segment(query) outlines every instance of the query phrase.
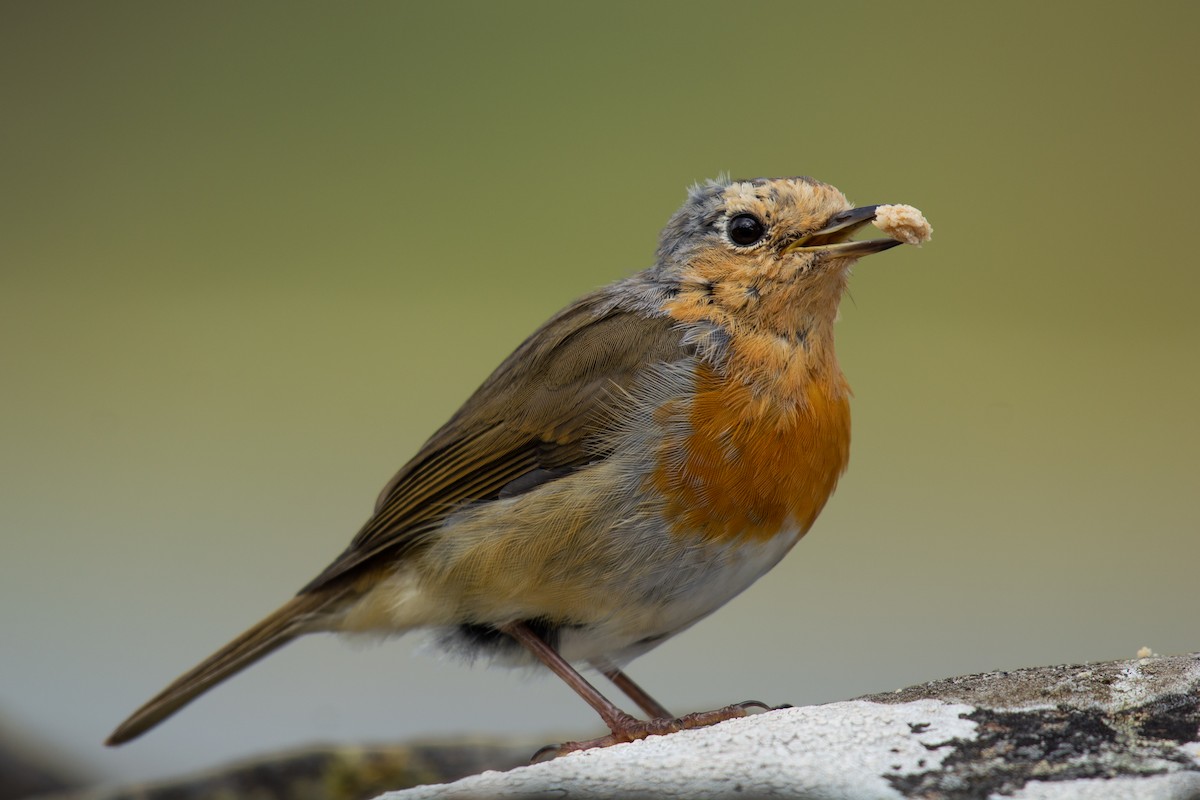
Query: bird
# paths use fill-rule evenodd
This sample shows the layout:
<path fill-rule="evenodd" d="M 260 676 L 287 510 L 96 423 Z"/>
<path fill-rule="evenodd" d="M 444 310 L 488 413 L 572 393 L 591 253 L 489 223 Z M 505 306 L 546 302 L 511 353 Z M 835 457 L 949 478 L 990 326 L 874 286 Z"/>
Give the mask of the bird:
<path fill-rule="evenodd" d="M 322 632 L 393 635 L 426 630 L 447 650 L 509 666 L 545 665 L 601 716 L 610 734 L 587 741 L 562 743 L 557 752 L 614 744 L 740 717 L 761 703 L 751 701 L 676 717 L 625 673 L 627 663 L 713 613 L 777 564 L 810 529 L 847 467 L 850 444 L 850 388 L 835 356 L 833 328 L 852 265 L 862 257 L 929 238 L 928 222 L 911 206 L 854 206 L 833 186 L 809 177 L 734 179 L 724 177 L 696 184 L 662 231 L 652 266 L 585 295 L 556 314 L 519 345 L 381 490 L 373 512 L 345 550 L 290 600 L 146 702 L 117 727 L 105 744 L 118 745 L 138 737 L 211 688 L 301 635 Z M 642 720 L 616 706 L 584 673 L 604 675 L 647 716 Z M 852 235 L 873 221 L 889 238 L 853 240 Z"/>

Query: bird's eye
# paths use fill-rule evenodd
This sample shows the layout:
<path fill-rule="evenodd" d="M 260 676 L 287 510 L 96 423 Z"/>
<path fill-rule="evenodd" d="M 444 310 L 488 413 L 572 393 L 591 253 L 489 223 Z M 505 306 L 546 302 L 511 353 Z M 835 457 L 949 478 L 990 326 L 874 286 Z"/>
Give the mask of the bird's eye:
<path fill-rule="evenodd" d="M 740 246 L 747 246 L 755 244 L 762 239 L 766 231 L 764 224 L 752 214 L 739 214 L 730 219 L 727 228 L 729 238 L 734 243 Z"/>

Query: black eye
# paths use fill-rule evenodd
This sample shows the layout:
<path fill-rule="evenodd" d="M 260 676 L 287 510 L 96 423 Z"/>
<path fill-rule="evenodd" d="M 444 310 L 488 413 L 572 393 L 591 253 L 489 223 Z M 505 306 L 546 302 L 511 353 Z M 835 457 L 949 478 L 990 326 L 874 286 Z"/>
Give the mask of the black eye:
<path fill-rule="evenodd" d="M 727 229 L 730 240 L 740 246 L 748 246 L 754 244 L 763 238 L 766 228 L 758 218 L 750 214 L 739 214 L 730 219 Z"/>

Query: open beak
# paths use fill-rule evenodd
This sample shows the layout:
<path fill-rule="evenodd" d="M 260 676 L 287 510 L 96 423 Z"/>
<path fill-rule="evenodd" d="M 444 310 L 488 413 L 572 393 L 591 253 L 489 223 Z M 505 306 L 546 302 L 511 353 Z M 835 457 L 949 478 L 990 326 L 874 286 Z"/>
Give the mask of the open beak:
<path fill-rule="evenodd" d="M 891 238 L 856 241 L 846 241 L 857 230 L 874 219 L 879 204 L 846 210 L 834 215 L 822 228 L 790 243 L 784 248 L 783 253 L 815 252 L 828 253 L 832 255 L 858 257 L 881 252 L 903 243 Z"/>

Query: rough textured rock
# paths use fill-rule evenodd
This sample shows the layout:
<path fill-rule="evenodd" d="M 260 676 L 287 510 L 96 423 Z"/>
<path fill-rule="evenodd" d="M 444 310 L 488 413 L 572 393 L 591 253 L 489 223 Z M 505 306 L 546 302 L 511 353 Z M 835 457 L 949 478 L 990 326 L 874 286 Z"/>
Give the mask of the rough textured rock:
<path fill-rule="evenodd" d="M 480 798 L 727 798 L 781 797 L 835 800 L 866 798 L 922 798 L 928 800 L 1111 798 L 1200 799 L 1200 654 L 1099 664 L 1047 667 L 965 676 L 823 706 L 781 710 L 730 721 L 714 727 L 572 755 L 530 766 L 525 763 L 542 742 L 459 741 L 386 747 L 322 748 L 259 759 L 189 778 L 146 786 L 57 795 L 62 800 L 185 800 L 234 797 L 255 800 L 364 800 L 387 790 L 431 784 L 383 795 L 381 800 Z"/>
<path fill-rule="evenodd" d="M 1190 778 L 1179 783 L 1193 788 L 1188 797 L 1200 797 L 1200 775 L 1197 771 L 1200 743 L 1200 655 L 1086 665 L 1060 666 L 987 673 L 933 682 L 888 694 L 868 696 L 865 700 L 902 704 L 923 696 L 970 705 L 974 709 L 965 717 L 979 725 L 973 741 L 960 745 L 952 762 L 939 771 L 908 777 L 899 783 L 909 797 L 985 797 L 991 793 L 1010 794 L 1031 784 L 1132 779 L 1183 773 Z M 950 788 L 964 783 L 988 793 L 956 794 Z"/>
<path fill-rule="evenodd" d="M 679 798 L 782 797 L 833 800 L 868 798 L 918 798 L 954 800 L 1001 797 L 1047 800 L 1055 798 L 1137 798 L 1181 800 L 1200 797 L 1200 653 L 1187 656 L 997 672 L 939 681 L 894 692 L 824 706 L 781 710 L 731 721 L 709 728 L 566 756 L 550 762 L 384 795 L 387 800 L 543 797 L 566 798 Z"/>

